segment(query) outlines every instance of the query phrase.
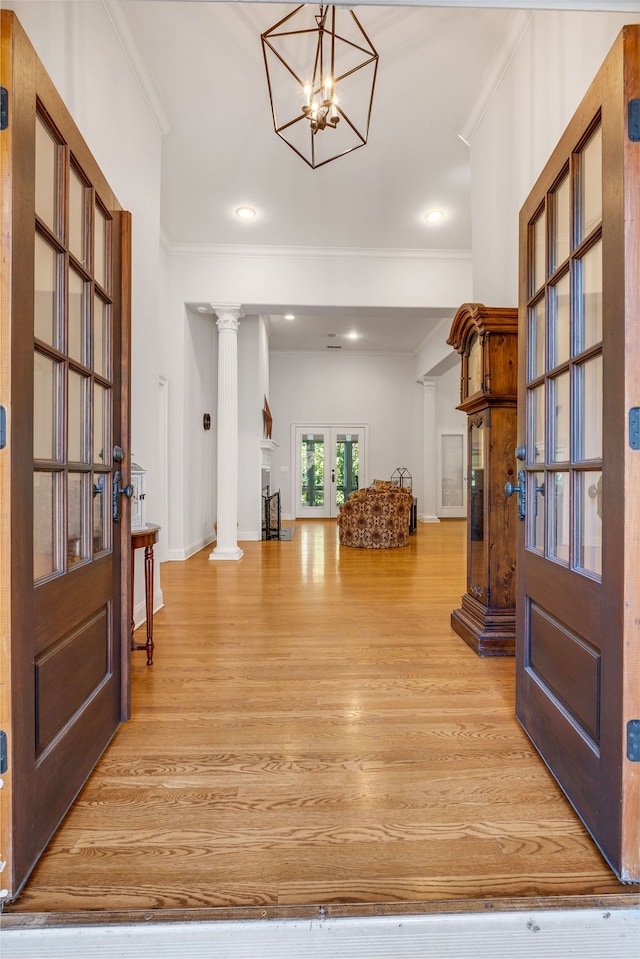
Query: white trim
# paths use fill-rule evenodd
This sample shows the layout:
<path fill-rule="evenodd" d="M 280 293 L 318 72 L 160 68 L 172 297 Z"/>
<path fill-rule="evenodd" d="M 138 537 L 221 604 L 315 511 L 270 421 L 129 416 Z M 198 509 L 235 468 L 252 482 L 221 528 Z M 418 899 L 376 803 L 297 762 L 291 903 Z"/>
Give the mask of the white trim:
<path fill-rule="evenodd" d="M 237 534 L 237 540 L 240 541 L 251 541 L 249 542 L 261 541 L 262 538 L 260 533 L 256 532 L 255 530 L 251 531 L 243 531 L 239 530 Z"/>
<path fill-rule="evenodd" d="M 137 629 L 146 622 L 146 601 L 136 604 L 133 615 L 134 629 Z M 163 593 L 161 589 L 154 591 L 153 604 L 153 610 L 154 614 L 164 607 L 164 602 Z"/>
<path fill-rule="evenodd" d="M 470 146 L 474 135 L 498 89 L 509 67 L 533 16 L 533 11 L 522 11 L 513 13 L 509 19 L 506 34 L 502 44 L 482 77 L 478 94 L 458 135 L 463 142 Z"/>
<path fill-rule="evenodd" d="M 170 549 L 167 551 L 166 560 L 170 562 L 176 561 L 185 561 L 195 554 L 215 541 L 215 537 L 213 536 L 193 543 L 186 547 L 181 549 Z"/>
<path fill-rule="evenodd" d="M 195 959 L 282 959 L 283 955 L 301 959 L 389 959 L 390 955 L 411 959 L 495 959 L 496 955 L 517 959 L 578 956 L 584 959 L 636 959 L 640 924 L 640 912 L 630 907 L 617 909 L 609 908 L 540 910 L 504 912 L 321 919 L 164 922 L 154 921 L 151 910 L 148 922 L 124 925 L 68 926 L 56 928 L 5 929 L 2 934 L 2 959 L 27 959 L 45 955 L 50 959 L 85 959 L 87 955 L 133 959 L 173 959 L 177 954 Z"/>
<path fill-rule="evenodd" d="M 448 261 L 471 261 L 472 255 L 470 250 L 375 248 L 306 247 L 294 246 L 219 244 L 170 243 L 168 249 L 170 255 L 196 257 L 216 257 L 229 256 L 255 258 L 271 257 L 278 258 L 310 258 L 386 260 Z"/>
<path fill-rule="evenodd" d="M 160 526 L 165 534 L 160 538 L 156 555 L 159 562 L 163 563 L 167 560 L 169 533 L 169 396 L 169 380 L 165 377 L 159 374 L 158 381 L 158 493 L 160 520 Z"/>
<path fill-rule="evenodd" d="M 419 517 L 419 522 L 424 523 L 440 523 L 440 518 L 434 515 L 421 514 Z"/>
<path fill-rule="evenodd" d="M 119 41 L 128 64 L 141 92 L 144 101 L 162 137 L 166 136 L 171 131 L 171 125 L 153 80 L 140 45 L 135 35 L 125 11 L 127 7 L 119 0 L 102 0 L 103 6 L 113 28 L 115 35 Z"/>

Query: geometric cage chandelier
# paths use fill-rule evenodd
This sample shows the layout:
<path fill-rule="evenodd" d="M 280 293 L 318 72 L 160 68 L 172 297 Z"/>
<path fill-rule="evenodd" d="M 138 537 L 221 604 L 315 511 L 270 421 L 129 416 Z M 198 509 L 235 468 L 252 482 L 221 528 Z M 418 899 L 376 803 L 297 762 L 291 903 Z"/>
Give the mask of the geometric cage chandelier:
<path fill-rule="evenodd" d="M 366 144 L 368 135 L 379 56 L 352 10 L 322 4 L 318 6 L 304 3 L 261 35 L 274 130 L 308 165 L 315 169 Z"/>

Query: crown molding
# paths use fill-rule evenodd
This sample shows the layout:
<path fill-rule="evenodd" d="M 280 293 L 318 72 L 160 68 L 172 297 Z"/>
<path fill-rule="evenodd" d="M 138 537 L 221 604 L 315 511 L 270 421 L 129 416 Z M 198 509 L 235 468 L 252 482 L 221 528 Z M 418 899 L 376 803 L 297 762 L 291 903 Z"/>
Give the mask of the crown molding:
<path fill-rule="evenodd" d="M 305 247 L 290 247 L 263 245 L 206 244 L 172 243 L 167 246 L 168 254 L 178 256 L 226 257 L 275 258 L 319 258 L 381 260 L 458 261 L 471 261 L 472 255 L 471 250 L 375 248 Z"/>
<path fill-rule="evenodd" d="M 148 109 L 162 137 L 166 136 L 172 128 L 164 107 L 148 68 L 145 57 L 139 44 L 125 10 L 125 4 L 120 0 L 102 0 L 103 5 Z"/>
<path fill-rule="evenodd" d="M 474 135 L 501 83 L 512 61 L 533 16 L 535 12 L 522 10 L 511 13 L 503 42 L 483 76 L 478 94 L 458 135 L 463 142 L 470 146 Z"/>

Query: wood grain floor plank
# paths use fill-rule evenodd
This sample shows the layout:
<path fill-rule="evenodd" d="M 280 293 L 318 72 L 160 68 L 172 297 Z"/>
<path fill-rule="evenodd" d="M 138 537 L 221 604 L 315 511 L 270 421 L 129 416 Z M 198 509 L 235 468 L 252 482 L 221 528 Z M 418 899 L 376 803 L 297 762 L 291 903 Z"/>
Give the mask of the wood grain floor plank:
<path fill-rule="evenodd" d="M 506 659 L 481 660 L 451 631 L 449 619 L 464 590 L 464 523 L 454 521 L 420 527 L 407 549 L 373 551 L 338 548 L 334 523 L 302 521 L 291 543 L 244 543 L 245 555 L 240 563 L 210 563 L 207 549 L 184 563 L 164 564 L 160 573 L 166 606 L 155 618 L 155 664 L 149 669 L 139 653 L 132 656 L 132 719 L 117 734 L 9 913 L 105 910 L 212 910 L 358 904 L 623 895 L 629 891 L 612 874 L 514 718 L 514 662 Z"/>

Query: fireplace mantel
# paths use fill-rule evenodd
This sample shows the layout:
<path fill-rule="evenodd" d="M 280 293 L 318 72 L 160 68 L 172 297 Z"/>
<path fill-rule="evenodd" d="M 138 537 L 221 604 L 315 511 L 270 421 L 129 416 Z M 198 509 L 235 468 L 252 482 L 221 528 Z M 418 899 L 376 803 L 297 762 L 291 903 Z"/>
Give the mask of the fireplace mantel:
<path fill-rule="evenodd" d="M 263 469 L 270 469 L 271 463 L 271 453 L 280 447 L 278 443 L 270 439 L 264 439 L 260 441 L 261 457 L 261 465 Z"/>

